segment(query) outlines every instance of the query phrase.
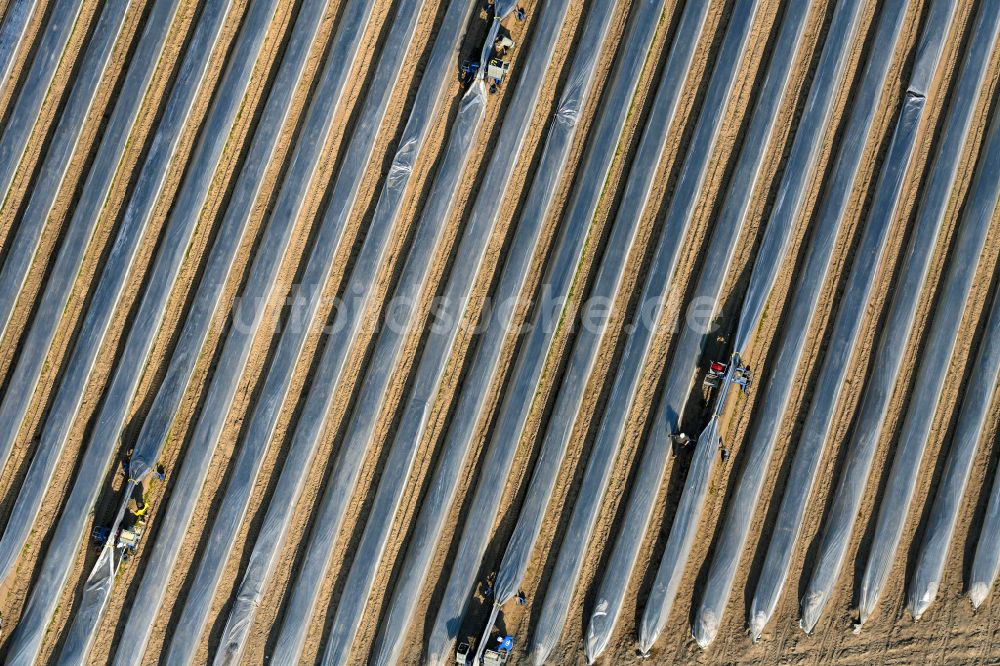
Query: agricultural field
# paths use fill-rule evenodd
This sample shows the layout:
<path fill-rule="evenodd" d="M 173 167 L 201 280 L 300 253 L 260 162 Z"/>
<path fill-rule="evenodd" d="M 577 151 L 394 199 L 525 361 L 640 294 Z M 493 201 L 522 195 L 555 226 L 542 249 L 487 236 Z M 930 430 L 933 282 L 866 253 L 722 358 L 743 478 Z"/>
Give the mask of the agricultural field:
<path fill-rule="evenodd" d="M 948 0 L 0 0 L 0 661 L 9 664 L 444 664 L 465 663 L 985 664 L 1000 663 L 1000 446 L 1000 2 Z"/>

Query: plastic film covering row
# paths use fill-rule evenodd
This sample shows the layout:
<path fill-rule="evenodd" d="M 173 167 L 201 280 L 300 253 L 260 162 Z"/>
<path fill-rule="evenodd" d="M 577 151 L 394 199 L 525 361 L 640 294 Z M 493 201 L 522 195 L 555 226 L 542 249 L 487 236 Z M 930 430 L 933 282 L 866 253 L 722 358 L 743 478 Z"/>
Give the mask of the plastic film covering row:
<path fill-rule="evenodd" d="M 663 398 L 655 413 L 653 433 L 646 444 L 635 480 L 632 484 L 622 527 L 614 541 L 608 565 L 601 580 L 586 631 L 585 655 L 592 662 L 602 653 L 610 640 L 621 613 L 626 591 L 638 558 L 639 551 L 650 522 L 656 496 L 666 470 L 672 437 L 680 432 L 680 419 L 707 336 L 699 327 L 685 326 L 669 360 Z M 783 57 L 772 60 L 740 155 L 707 251 L 695 291 L 697 299 L 712 302 L 714 320 L 724 279 L 735 256 L 735 251 L 747 214 L 750 197 L 756 183 L 764 153 L 776 123 L 777 113 L 790 79 L 792 57 Z M 783 19 L 776 45 L 776 52 L 791 54 L 798 52 L 810 3 L 791 4 Z"/>
<path fill-rule="evenodd" d="M 666 303 L 683 243 L 689 233 L 696 207 L 722 127 L 721 120 L 735 87 L 737 73 L 746 53 L 759 7 L 758 0 L 742 0 L 734 6 L 707 89 L 705 101 L 686 154 L 677 184 L 667 210 L 663 227 L 652 261 L 646 269 L 640 304 L 644 312 L 655 304 L 653 325 L 643 325 L 637 318 L 626 341 L 595 441 L 588 459 L 581 486 L 566 532 L 558 546 L 555 568 L 546 586 L 537 632 L 532 647 L 533 661 L 542 664 L 557 644 L 565 624 L 570 604 L 578 586 L 579 576 L 627 425 L 627 417 L 632 412 L 642 370 L 647 364 L 657 329 L 656 323 Z M 624 209 L 625 219 L 636 225 L 651 201 L 647 191 L 646 196 Z M 655 173 L 658 160 L 632 167 Z M 503 579 L 508 562 L 506 553 L 498 579 Z M 700 31 L 685 36 L 698 42 Z"/>
<path fill-rule="evenodd" d="M 66 442 L 69 426 L 78 411 L 86 381 L 109 327 L 112 313 L 124 290 L 127 275 L 136 257 L 138 242 L 148 226 L 183 131 L 191 113 L 231 4 L 226 1 L 207 6 L 186 54 L 123 221 L 71 357 L 69 370 L 61 383 L 52 412 L 46 425 L 12 515 L 28 531 L 41 507 L 42 497 Z M 235 99 L 225 99 L 224 92 L 214 99 L 206 127 L 217 125 L 223 136 L 217 137 L 211 129 L 201 133 L 193 162 L 197 167 L 185 177 L 175 211 L 188 211 L 188 215 L 173 214 L 167 223 L 164 238 L 142 298 L 140 309 L 104 401 L 91 439 L 100 444 L 116 441 L 128 406 L 142 372 L 180 266 L 199 217 L 190 210 L 199 212 L 230 128 L 240 106 L 254 58 L 229 73 L 219 91 L 229 84 L 237 91 Z M 32 597 L 40 603 L 28 607 L 45 618 L 38 622 L 26 612 L 12 641 L 17 659 L 31 660 L 37 650 L 58 595 L 43 599 L 37 583 Z M 64 571 L 53 571 L 54 575 L 43 582 L 62 584 Z M 101 472 L 91 477 L 78 477 L 84 485 L 102 477 Z M 66 534 L 68 546 L 77 535 Z"/>
<path fill-rule="evenodd" d="M 332 475 L 327 482 L 308 542 L 303 565 L 294 584 L 277 640 L 275 655 L 286 663 L 294 663 L 301 653 L 304 637 L 317 602 L 318 586 L 326 575 L 336 537 L 355 486 L 361 463 L 373 437 L 376 419 L 385 396 L 392 360 L 399 356 L 391 350 L 403 341 L 387 326 L 380 334 L 375 355 L 377 366 L 370 367 L 348 425 Z M 464 311 L 473 282 L 499 214 L 498 204 L 508 184 L 521 151 L 565 14 L 565 5 L 559 3 L 546 7 L 537 30 L 543 40 L 536 42 L 521 70 L 522 75 L 502 124 L 499 139 L 505 150 L 494 152 L 462 236 L 442 301 L 441 318 L 456 323 Z M 398 430 L 399 436 L 412 438 L 417 441 L 432 400 L 436 359 L 446 360 L 451 346 L 447 330 L 430 336 L 425 344 L 414 384 L 421 391 L 409 396 Z M 437 175 L 432 197 L 421 218 L 437 224 L 451 213 L 455 194 L 453 179 L 459 174 L 441 171 Z M 462 158 L 451 163 L 456 169 L 465 165 Z M 477 94 L 481 93 L 481 85 L 475 85 Z M 390 349 L 383 354 L 382 345 Z"/>
<path fill-rule="evenodd" d="M 836 485 L 827 520 L 822 527 L 813 567 L 801 603 L 803 629 L 811 633 L 820 618 L 838 577 L 847 551 L 859 507 L 865 492 L 877 445 L 887 415 L 892 394 L 928 275 L 932 256 L 938 241 L 952 189 L 957 177 L 961 155 L 972 124 L 974 105 L 969 101 L 979 99 L 994 38 L 982 30 L 977 30 L 966 54 L 938 148 L 928 177 L 892 300 L 872 364 L 872 372 L 867 381 L 842 469 Z"/>

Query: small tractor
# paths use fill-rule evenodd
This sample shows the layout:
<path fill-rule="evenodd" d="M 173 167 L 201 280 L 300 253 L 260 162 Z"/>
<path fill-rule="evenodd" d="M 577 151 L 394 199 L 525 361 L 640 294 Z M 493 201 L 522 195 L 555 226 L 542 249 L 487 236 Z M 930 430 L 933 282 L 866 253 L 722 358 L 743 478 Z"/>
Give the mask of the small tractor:
<path fill-rule="evenodd" d="M 711 389 L 719 388 L 723 382 L 728 381 L 738 385 L 743 393 L 748 392 L 753 382 L 752 372 L 749 366 L 742 365 L 738 355 L 734 355 L 733 361 L 729 364 L 716 361 L 710 362 L 708 370 L 704 379 L 704 387 Z"/>
<path fill-rule="evenodd" d="M 120 552 L 122 560 L 128 560 L 137 550 L 145 530 L 145 522 L 139 518 L 129 528 L 121 527 L 116 534 L 114 548 Z M 95 527 L 92 532 L 92 538 L 95 543 L 102 546 L 111 538 L 111 529 L 107 527 Z"/>
<path fill-rule="evenodd" d="M 511 63 L 506 58 L 509 52 L 517 45 L 508 32 L 500 28 L 489 52 L 489 57 L 485 58 L 485 48 L 483 55 L 485 59 L 485 71 L 483 71 L 484 62 L 475 59 L 464 62 L 460 68 L 460 80 L 462 84 L 468 86 L 480 76 L 488 84 L 490 93 L 496 93 L 505 81 L 510 71 Z"/>

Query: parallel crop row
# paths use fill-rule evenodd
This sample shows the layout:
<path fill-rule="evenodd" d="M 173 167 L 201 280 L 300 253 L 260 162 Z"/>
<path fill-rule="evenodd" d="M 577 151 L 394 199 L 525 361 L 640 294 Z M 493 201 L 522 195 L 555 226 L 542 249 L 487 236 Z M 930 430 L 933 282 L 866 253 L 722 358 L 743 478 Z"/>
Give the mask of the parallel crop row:
<path fill-rule="evenodd" d="M 861 322 L 874 287 L 877 268 L 884 254 L 890 229 L 898 206 L 902 184 L 913 154 L 919 122 L 923 114 L 928 86 L 938 66 L 947 32 L 955 12 L 955 3 L 935 3 L 935 14 L 928 22 L 919 47 L 920 56 L 915 66 L 868 217 L 843 294 L 804 427 L 801 434 L 763 567 L 749 612 L 749 620 L 754 640 L 758 639 L 775 611 L 788 576 L 791 559 L 798 540 L 809 497 L 815 484 L 819 466 L 844 384 L 850 360 L 859 342 Z"/>
<path fill-rule="evenodd" d="M 709 336 L 702 327 L 684 326 L 673 348 L 665 373 L 664 388 L 627 502 L 623 521 L 613 545 L 607 570 L 600 583 L 595 604 L 588 623 L 585 648 L 588 659 L 596 659 L 606 648 L 620 616 L 627 586 L 633 574 L 641 545 L 650 523 L 656 497 L 665 475 L 673 438 L 681 434 L 681 416 L 692 389 L 692 380 Z M 809 3 L 798 3 L 784 16 L 775 52 L 785 54 L 772 60 L 740 155 L 716 225 L 712 233 L 695 289 L 695 298 L 711 301 L 714 322 L 723 284 L 736 255 L 737 242 L 745 226 L 751 196 L 756 185 L 763 158 L 776 124 L 778 110 L 789 85 L 793 58 L 802 40 Z M 646 653 L 662 630 L 673 603 L 680 575 L 685 569 L 705 494 L 692 487 L 692 491 L 685 490 L 673 522 L 673 527 L 659 575 L 648 602 L 640 633 L 640 648 Z M 703 484 L 709 478 L 711 465 L 717 455 L 716 446 L 710 441 L 697 448 L 689 476 Z M 771 270 L 781 262 L 779 257 L 767 255 L 761 264 Z M 764 281 L 764 288 L 770 290 L 770 281 Z M 770 248 L 781 244 L 767 243 Z"/>
<path fill-rule="evenodd" d="M 944 222 L 946 209 L 957 175 L 960 158 L 971 127 L 975 103 L 983 86 L 986 67 L 995 39 L 995 26 L 1000 12 L 995 7 L 984 10 L 989 19 L 977 29 L 962 65 L 952 106 L 946 118 L 940 147 L 937 151 L 923 195 L 902 269 L 873 362 L 873 372 L 866 385 L 844 464 L 832 501 L 829 518 L 823 527 L 816 558 L 802 602 L 802 626 L 808 632 L 814 629 L 826 605 L 843 564 L 859 507 L 867 485 L 878 441 L 886 419 L 893 390 L 897 380 L 908 340 L 912 332 L 920 297 L 927 280 L 932 256 Z"/>
<path fill-rule="evenodd" d="M 890 0 L 882 8 L 875 34 L 874 46 L 864 70 L 860 86 L 851 106 L 847 128 L 839 147 L 823 201 L 811 224 L 813 228 L 804 265 L 797 280 L 779 348 L 759 406 L 755 413 L 756 421 L 749 444 L 749 452 L 730 500 L 708 573 L 705 589 L 695 614 L 694 635 L 703 648 L 713 641 L 730 596 L 735 575 L 744 551 L 752 520 L 771 461 L 777 433 L 787 409 L 796 377 L 795 370 L 801 366 L 809 327 L 815 316 L 821 293 L 829 274 L 834 251 L 865 147 L 868 143 L 879 99 L 883 93 L 894 50 L 899 37 L 908 0 Z"/>
<path fill-rule="evenodd" d="M 165 228 L 163 242 L 155 260 L 136 317 L 99 414 L 91 439 L 94 461 L 106 465 L 124 424 L 128 406 L 137 388 L 165 312 L 167 302 L 196 227 L 216 167 L 247 90 L 248 83 L 276 4 L 275 0 L 257 0 L 234 47 L 234 56 L 220 83 L 192 158 L 193 168 L 187 172 Z M 111 314 L 123 291 L 125 278 L 135 258 L 138 242 L 149 223 L 167 171 L 202 84 L 231 4 L 222 1 L 206 6 L 184 60 L 136 188 L 126 210 L 119 236 L 84 323 L 85 334 L 78 339 L 71 367 L 82 370 L 62 383 L 57 398 L 61 419 L 56 421 L 57 434 L 49 440 L 45 437 L 52 422 L 51 416 L 15 507 L 15 516 L 30 526 L 38 512 L 47 485 L 66 442 L 66 430 L 78 411 L 85 381 L 109 327 Z M 22 622 L 13 644 L 25 658 L 39 648 L 46 620 L 31 625 Z M 73 494 L 90 499 L 96 497 L 103 474 L 77 475 Z M 78 544 L 82 536 L 77 516 L 66 513 L 65 545 Z M 81 640 L 68 646 L 69 653 L 84 658 L 93 629 L 82 628 L 75 633 Z M 38 599 L 37 611 L 47 620 L 54 609 L 59 594 L 39 598 L 37 584 L 32 597 Z M 46 580 L 58 591 L 66 574 L 66 562 L 53 562 Z M 82 620 L 88 628 L 96 625 L 103 603 L 87 606 L 92 613 Z M 67 556 L 53 552 L 57 561 Z"/>

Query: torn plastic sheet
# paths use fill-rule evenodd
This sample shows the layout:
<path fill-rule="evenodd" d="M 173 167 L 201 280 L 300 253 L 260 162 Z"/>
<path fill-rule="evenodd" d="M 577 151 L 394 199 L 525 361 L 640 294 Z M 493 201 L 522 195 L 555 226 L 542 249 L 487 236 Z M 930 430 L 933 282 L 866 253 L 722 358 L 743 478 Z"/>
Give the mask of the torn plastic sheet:
<path fill-rule="evenodd" d="M 152 217 L 152 212 L 200 84 L 228 8 L 228 4 L 217 11 L 213 5 L 204 11 L 203 27 L 197 34 L 174 87 L 119 229 L 90 304 L 43 429 L 39 442 L 0 545 L 0 556 L 5 574 L 9 572 L 34 522 L 45 490 L 68 438 L 69 429 L 80 407 L 88 379 L 110 325 L 112 316 L 125 287 L 126 279 L 137 256 L 138 245 Z M 188 224 L 176 223 L 168 226 L 163 244 L 170 248 L 169 242 L 186 243 L 195 226 L 193 220 Z M 17 407 L 6 401 L 13 395 L 8 390 L 2 410 L 4 424 Z M 98 217 L 107 190 L 102 188 L 100 199 L 89 212 Z M 139 360 L 137 372 L 142 370 L 144 354 L 135 359 L 123 359 L 116 367 L 127 368 L 130 360 Z M 172 287 L 172 281 L 155 286 L 162 288 Z M 59 317 L 53 312 L 53 326 Z M 140 327 L 145 321 L 137 317 Z"/>
<path fill-rule="evenodd" d="M 58 66 L 62 59 L 84 0 L 56 0 L 43 27 L 38 30 L 41 36 L 30 62 L 30 67 L 7 119 L 0 140 L 0 201 L 5 200 L 38 118 L 38 113 L 47 95 Z"/>
<path fill-rule="evenodd" d="M 918 54 L 908 92 L 904 97 L 891 144 L 886 155 L 868 219 L 856 250 L 852 253 L 855 258 L 838 309 L 806 420 L 799 439 L 776 521 L 768 540 L 767 553 L 751 605 L 748 619 L 753 640 L 758 640 L 776 608 L 788 576 L 791 559 L 799 535 L 807 504 L 817 477 L 818 469 L 845 381 L 849 363 L 858 345 L 861 322 L 875 283 L 874 279 L 886 248 L 889 230 L 895 217 L 904 178 L 910 164 L 925 103 L 927 86 L 939 63 L 945 38 L 955 14 L 956 2 L 937 2 L 933 6 L 918 48 Z"/>
<path fill-rule="evenodd" d="M 729 599 L 770 463 L 778 431 L 785 416 L 796 378 L 794 370 L 801 365 L 808 331 L 827 278 L 848 202 L 853 191 L 865 146 L 871 135 L 879 101 L 886 83 L 909 0 L 891 0 L 883 3 L 875 34 L 859 87 L 853 96 L 848 123 L 840 144 L 822 203 L 812 222 L 813 229 L 803 269 L 796 278 L 792 300 L 774 365 L 757 408 L 746 457 L 717 538 L 702 597 L 695 615 L 693 633 L 700 646 L 705 647 L 714 640 Z"/>
<path fill-rule="evenodd" d="M 514 304 L 522 298 L 531 260 L 536 254 L 539 237 L 567 162 L 577 130 L 576 119 L 591 93 L 600 57 L 618 2 L 607 2 L 586 13 L 580 41 L 592 47 L 574 62 L 556 111 L 525 203 L 521 206 L 516 227 L 492 301 L 499 304 Z M 478 338 L 474 357 L 459 392 L 459 401 L 453 413 L 429 495 L 421 503 L 421 515 L 432 515 L 439 533 L 469 446 L 486 406 L 486 394 L 496 377 L 501 349 L 517 309 L 505 305 L 495 310 Z M 425 423 L 408 430 L 405 411 L 400 435 L 393 441 L 370 515 L 348 574 L 341 599 L 368 600 L 396 513 L 425 428 Z M 347 659 L 365 608 L 365 603 L 338 604 L 325 657 L 327 663 L 340 663 Z M 415 385 L 428 387 L 421 399 L 429 404 L 436 392 L 453 348 L 456 330 L 442 336 L 432 333 L 428 345 L 442 337 L 447 342 L 434 357 L 423 353 Z M 557 257 L 569 250 L 564 242 L 567 232 L 563 225 L 553 251 Z M 586 236 L 585 229 L 576 228 L 568 233 L 581 247 Z M 569 3 L 545 7 L 563 18 Z M 437 542 L 434 536 L 422 546 L 431 554 Z M 567 285 L 576 262 L 564 267 Z M 545 34 L 554 39 L 561 31 L 561 24 Z M 396 641 L 405 636 L 406 621 Z M 380 631 L 394 631 L 383 623 Z M 411 581 L 419 587 L 423 577 Z M 553 292 L 551 299 L 558 301 L 560 296 Z"/>
<path fill-rule="evenodd" d="M 293 374 L 307 335 L 316 323 L 324 285 L 328 282 L 334 257 L 341 247 L 349 216 L 374 149 L 376 138 L 394 88 L 393 83 L 404 59 L 424 1 L 400 5 L 378 61 L 368 95 L 364 99 L 357 124 L 339 166 L 327 207 L 317 230 L 289 318 L 276 347 L 252 415 L 230 484 L 252 486 L 256 476 L 253 461 L 270 440 Z M 158 535 L 131 608 L 115 664 L 138 663 L 149 637 L 153 622 L 191 520 L 237 386 L 236 378 L 244 370 L 252 340 L 243 331 L 227 338 L 220 363 L 192 441 L 176 479 L 176 487 L 165 510 Z M 217 516 L 215 525 L 236 524 L 231 530 L 215 526 L 207 551 L 208 563 L 215 554 L 225 561 L 230 541 L 239 528 L 239 501 L 225 505 Z M 174 651 L 194 648 L 175 641 L 167 662 L 183 662 L 194 655 L 177 655 Z M 197 633 L 201 623 L 196 620 L 186 630 Z M 269 293 L 275 275 L 267 274 Z M 294 204 L 298 209 L 303 199 L 297 196 Z M 329 118 L 323 118 L 324 127 L 329 128 Z"/>
<path fill-rule="evenodd" d="M 454 497 L 457 481 L 465 466 L 474 431 L 482 417 L 483 393 L 491 383 L 502 341 L 489 341 L 480 339 L 469 377 L 463 384 L 463 391 L 426 496 L 422 500 L 417 522 L 408 543 L 401 571 L 375 641 L 374 664 L 395 664 L 405 640 L 406 628 L 411 624 L 429 567 Z M 586 230 L 592 219 L 617 146 L 664 4 L 663 0 L 643 1 L 621 44 L 628 45 L 616 63 L 605 99 L 594 122 L 560 231 L 553 260 L 549 262 L 541 284 L 549 285 L 547 301 L 561 305 L 569 289 L 585 244 Z M 491 451 L 483 472 L 491 478 L 505 478 L 515 450 L 508 442 L 519 440 L 530 401 L 523 397 L 534 394 L 555 329 L 539 324 L 540 320 L 556 321 L 561 313 L 536 311 L 518 357 L 494 427 L 493 441 L 501 443 L 503 461 L 497 459 L 499 451 Z M 470 524 L 492 524 L 496 514 L 496 500 L 484 506 L 481 499 L 473 510 Z M 555 123 L 546 145 L 553 145 L 558 135 L 564 138 L 574 129 L 569 124 Z M 517 233 L 545 215 L 525 207 Z M 442 660 L 451 647 L 450 641 L 440 646 L 432 645 L 429 656 L 431 663 Z M 608 19 L 597 17 L 596 7 L 586 20 L 604 26 Z M 488 495 L 496 495 L 500 489 L 486 481 Z M 545 191 L 551 191 L 557 180 L 550 176 Z M 585 64 L 579 62 L 574 63 L 574 78 Z M 585 94 L 577 92 L 574 104 L 582 102 Z M 603 43 L 605 27 L 594 43 Z M 529 197 L 536 209 L 538 198 L 533 193 Z M 567 115 L 561 105 L 556 115 Z M 584 69 L 580 75 L 594 76 Z"/>
<path fill-rule="evenodd" d="M 739 67 L 745 55 L 759 7 L 759 0 L 739 0 L 733 9 L 709 83 L 704 103 L 676 186 L 671 199 L 652 261 L 647 268 L 640 303 L 656 305 L 652 326 L 635 320 L 617 365 L 617 371 L 565 534 L 561 540 L 553 572 L 547 582 L 532 649 L 534 664 L 543 664 L 560 638 L 612 472 L 634 402 L 641 374 L 648 361 L 658 320 L 669 293 L 681 248 L 689 233 L 700 191 L 707 176 L 712 155 L 721 132 L 721 119 L 730 99 Z M 522 577 L 540 527 L 535 516 L 522 513 L 503 559 L 498 576 L 498 588 L 511 579 L 508 572 L 515 571 Z M 630 208 L 624 204 L 619 210 L 637 222 L 650 199 L 644 197 L 641 205 Z M 637 162 L 632 167 L 655 173 L 659 159 L 650 163 Z M 528 515 L 531 532 L 520 531 L 521 519 Z M 685 35 L 696 44 L 701 33 L 696 32 Z"/>
<path fill-rule="evenodd" d="M 123 557 L 123 553 L 116 553 L 118 534 L 126 515 L 129 503 L 138 484 L 135 479 L 129 479 L 121 498 L 120 505 L 115 517 L 108 530 L 108 537 L 94 566 L 84 584 L 82 595 L 75 614 L 66 633 L 59 659 L 61 665 L 87 663 L 88 657 L 97 635 L 97 625 L 107 605 Z"/>
<path fill-rule="evenodd" d="M 966 386 L 955 432 L 924 534 L 908 595 L 908 606 L 914 618 L 919 619 L 934 600 L 938 592 L 950 545 L 954 534 L 961 503 L 964 496 L 978 445 L 981 440 L 1000 374 L 1000 290 L 994 295 L 992 306 L 969 381 Z"/>
<path fill-rule="evenodd" d="M 280 131 L 291 105 L 291 92 L 297 85 L 303 71 L 309 44 L 318 27 L 326 4 L 324 0 L 310 0 L 303 5 L 295 24 L 291 45 L 283 60 L 252 141 L 248 156 L 225 214 L 178 342 L 173 352 L 165 379 L 158 389 L 129 462 L 128 473 L 133 483 L 142 483 L 156 465 L 169 427 L 207 336 L 208 329 L 231 270 L 237 249 L 241 246 L 248 227 L 249 213 L 257 197 L 266 165 L 276 146 Z M 272 2 L 258 2 L 252 6 L 244 26 L 255 26 L 252 31 L 242 35 L 235 58 L 248 65 L 243 78 L 228 80 L 221 90 L 226 98 L 242 100 L 242 91 L 234 85 L 245 89 L 250 69 L 277 4 Z M 73 620 L 71 636 L 95 632 L 104 603 L 88 596 L 111 590 L 111 580 L 102 586 L 94 577 L 104 577 L 113 572 L 106 567 L 96 567 L 85 587 L 82 609 Z M 111 433 L 120 432 L 122 422 L 120 413 L 114 420 L 100 421 Z M 219 129 L 213 118 L 214 136 L 225 137 L 229 132 Z M 176 210 L 200 210 L 201 204 L 195 203 L 188 207 L 175 207 Z M 97 441 L 115 443 L 118 437 L 108 434 Z M 206 186 L 212 171 L 202 169 L 203 182 Z M 111 445 L 104 445 L 102 456 L 108 458 L 112 452 Z M 64 658 L 73 643 L 69 639 L 64 650 Z M 126 399 L 115 404 L 126 405 Z"/>
<path fill-rule="evenodd" d="M 92 37 L 81 57 L 81 65 L 73 80 L 72 86 L 36 177 L 30 189 L 27 208 L 17 221 L 16 232 L 10 243 L 0 274 L 0 339 L 5 331 L 39 246 L 42 232 L 82 132 L 84 122 L 90 110 L 113 49 L 133 0 L 110 0 L 101 8 Z M 12 159 L 7 186 L 1 189 L 6 192 L 18 162 Z M 13 118 L 20 118 L 20 98 L 11 113 Z M 4 456 L 0 461 L 0 468 L 3 467 Z M 4 195 L 0 191 L 0 202 Z"/>
<path fill-rule="evenodd" d="M 959 329 L 983 250 L 1000 189 L 1000 139 L 995 121 L 978 167 L 970 198 L 947 261 L 947 268 L 932 316 L 929 334 L 915 370 L 916 375 L 885 490 L 879 503 L 878 516 L 859 592 L 860 627 L 872 616 L 890 573 L 912 501 L 923 456 L 948 373 L 949 364 L 957 343 Z M 995 36 L 1000 25 L 1000 7 L 996 7 L 992 17 Z M 967 104 L 974 105 L 975 100 L 967 100 Z"/>
<path fill-rule="evenodd" d="M 193 585 L 201 593 L 188 596 L 174 631 L 169 650 L 168 663 L 186 663 L 192 660 L 216 590 L 233 545 L 232 535 L 237 533 L 245 517 L 258 474 L 272 436 L 276 412 L 265 411 L 260 418 L 254 411 L 246 438 L 231 468 L 231 479 L 212 524 L 213 533 L 226 536 L 209 540 L 197 567 Z M 338 310 L 335 329 L 327 338 L 325 349 L 310 385 L 308 401 L 319 401 L 324 415 L 328 412 L 349 353 L 354 346 L 380 271 L 383 267 L 408 178 L 387 179 L 345 291 L 346 297 Z M 474 3 L 469 0 L 455 0 L 440 31 L 414 100 L 413 109 L 392 164 L 398 176 L 411 173 L 413 163 L 423 144 L 444 93 L 444 83 L 454 71 L 456 54 Z M 390 89 L 392 73 L 399 65 L 387 62 L 375 87 Z M 320 432 L 324 420 L 319 415 Z M 294 359 L 287 371 L 294 369 Z"/>
<path fill-rule="evenodd" d="M 367 431 L 374 427 L 374 418 L 379 411 L 393 371 L 399 361 L 403 342 L 413 323 L 415 305 L 428 280 L 431 260 L 441 239 L 445 222 L 451 214 L 459 179 L 468 160 L 470 148 L 484 117 L 486 92 L 482 84 L 477 82 L 464 98 L 443 160 L 393 298 L 405 307 L 392 313 L 399 326 L 385 327 L 380 334 L 355 410 L 362 410 L 368 420 Z M 292 441 L 242 580 L 234 599 L 215 659 L 216 664 L 231 664 L 239 662 L 256 612 L 275 567 L 296 506 L 303 490 L 306 474 L 314 456 L 323 429 L 331 395 L 319 390 L 320 383 L 314 382 L 295 430 Z"/>
<path fill-rule="evenodd" d="M 110 316 L 123 290 L 128 270 L 136 257 L 137 241 L 149 222 L 169 166 L 189 116 L 230 6 L 228 1 L 206 7 L 188 49 L 122 224 L 72 356 L 69 373 L 64 379 L 8 524 L 17 526 L 19 540 L 27 539 L 67 438 L 68 428 L 78 409 L 87 377 L 110 324 Z M 200 211 L 216 166 L 241 103 L 252 69 L 254 58 L 237 68 L 228 70 L 209 111 L 205 131 L 201 133 L 192 162 L 197 166 L 185 176 L 173 210 L 188 212 L 187 216 L 171 215 L 137 314 L 109 389 L 104 394 L 102 407 L 90 439 L 95 443 L 116 442 L 160 324 L 172 288 L 199 216 L 189 211 Z M 35 607 L 46 619 L 32 618 L 26 611 L 12 639 L 11 654 L 16 654 L 18 663 L 30 661 L 36 655 L 57 595 Z M 77 478 L 91 484 L 104 476 L 100 473 Z M 64 573 L 44 579 L 47 584 L 63 583 Z M 269 15 L 260 27 L 258 45 L 263 41 Z M 52 541 L 50 552 L 70 543 Z M 225 99 L 224 90 L 236 90 L 235 99 Z M 128 249 L 121 243 L 126 236 Z M 138 232 L 130 238 L 129 229 Z"/>
<path fill-rule="evenodd" d="M 0 29 L 0 96 L 3 95 L 9 83 L 19 47 L 24 39 L 29 21 L 38 4 L 38 0 L 11 0 L 7 6 Z"/>
<path fill-rule="evenodd" d="M 681 330 L 680 338 L 669 362 L 663 404 L 656 410 L 654 432 L 664 434 L 662 440 L 656 441 L 651 437 L 644 451 L 637 478 L 632 485 L 623 524 L 600 583 L 586 632 L 585 655 L 591 663 L 602 653 L 608 644 L 620 615 L 627 587 L 638 558 L 639 549 L 649 525 L 655 500 L 666 466 L 671 437 L 680 432 L 678 414 L 682 413 L 707 336 L 700 327 L 685 326 Z M 761 162 L 776 123 L 778 108 L 785 95 L 790 78 L 792 57 L 780 57 L 771 62 L 747 134 L 719 219 L 714 228 L 696 289 L 697 299 L 713 303 L 713 319 L 724 279 L 734 258 L 736 246 L 746 220 L 750 197 L 757 181 Z M 775 48 L 775 53 L 796 54 L 804 32 L 805 21 L 811 2 L 791 4 L 783 17 Z M 715 111 L 715 123 L 720 122 L 722 109 Z M 702 477 L 707 480 L 707 470 Z"/>
<path fill-rule="evenodd" d="M 99 146 L 81 193 L 66 227 L 66 232 L 48 276 L 29 327 L 20 342 L 21 351 L 13 368 L 0 407 L 0 461 L 6 461 L 35 389 L 47 354 L 82 263 L 83 257 L 98 221 L 126 146 L 130 130 L 137 117 L 142 102 L 163 48 L 168 30 L 179 4 L 179 0 L 159 0 L 152 9 Z M 0 582 L 6 578 L 23 545 L 16 537 L 5 532 L 0 540 Z M 46 218 L 52 203 L 35 213 Z M 28 209 L 40 200 L 33 194 Z M 68 428 L 72 415 L 63 424 Z M 58 413 L 50 408 L 50 416 Z"/>
<path fill-rule="evenodd" d="M 976 100 L 983 86 L 987 63 L 993 40 L 979 31 L 965 57 L 930 173 L 927 179 L 892 301 L 872 363 L 872 373 L 866 384 L 845 459 L 825 523 L 822 527 L 813 567 L 801 604 L 802 617 L 800 625 L 810 634 L 820 618 L 841 570 L 860 504 L 866 488 L 876 448 L 913 324 L 942 226 L 951 191 L 957 176 L 959 162 L 971 125 Z"/>
<path fill-rule="evenodd" d="M 494 153 L 459 244 L 442 301 L 441 320 L 457 322 L 465 310 L 473 284 L 500 212 L 500 202 L 513 173 L 513 167 L 520 155 L 529 125 L 566 15 L 568 3 L 560 2 L 546 5 L 537 34 L 545 38 L 535 42 L 521 70 L 522 75 L 502 124 L 499 144 L 510 148 Z M 319 580 L 326 576 L 335 540 L 354 489 L 365 453 L 372 439 L 375 422 L 384 398 L 386 377 L 379 372 L 374 378 L 367 376 L 362 387 L 362 395 L 354 409 L 335 466 L 334 476 L 328 481 L 308 542 L 302 573 L 294 585 L 277 640 L 275 655 L 291 663 L 298 658 L 317 599 Z M 402 441 L 419 442 L 443 367 L 450 355 L 454 335 L 458 327 L 452 326 L 433 333 L 425 344 L 413 384 L 416 390 L 409 398 L 397 428 L 397 437 Z M 431 219 L 448 212 L 452 205 L 453 188 L 442 188 Z M 452 174 L 439 173 L 438 177 L 451 179 Z M 378 518 L 377 510 L 373 509 L 371 520 Z M 394 468 L 389 462 L 384 469 Z"/>

